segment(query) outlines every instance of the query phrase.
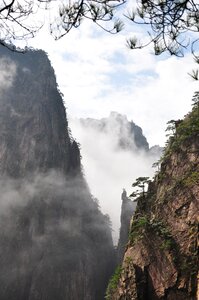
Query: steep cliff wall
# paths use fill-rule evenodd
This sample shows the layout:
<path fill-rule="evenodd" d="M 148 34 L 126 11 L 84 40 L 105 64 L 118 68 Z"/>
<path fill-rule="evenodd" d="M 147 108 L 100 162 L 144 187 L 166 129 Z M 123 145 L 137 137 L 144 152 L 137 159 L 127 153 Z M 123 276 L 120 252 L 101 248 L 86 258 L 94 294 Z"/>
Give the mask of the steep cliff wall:
<path fill-rule="evenodd" d="M 112 270 L 114 262 L 114 252 L 108 218 L 101 213 L 97 204 L 91 195 L 81 172 L 79 146 L 69 135 L 68 126 L 64 107 L 61 96 L 58 90 L 53 70 L 45 53 L 41 51 L 30 51 L 25 54 L 12 53 L 0 47 L 1 80 L 0 85 L 0 246 L 0 300 L 102 300 L 108 278 Z"/>
<path fill-rule="evenodd" d="M 117 270 L 109 285 L 107 293 L 107 299 L 118 300 L 126 299 L 137 300 L 196 300 L 197 286 L 198 258 L 198 243 L 197 245 L 198 231 L 199 191 L 199 119 L 198 100 L 192 112 L 181 122 L 175 123 L 175 134 L 171 137 L 164 156 L 159 173 L 155 177 L 154 181 L 150 183 L 147 195 L 139 197 L 136 211 L 131 226 L 130 239 L 126 250 L 121 268 Z"/>
<path fill-rule="evenodd" d="M 135 203 L 128 198 L 125 190 L 124 189 L 121 197 L 122 199 L 121 213 L 120 224 L 120 232 L 117 250 L 117 263 L 119 266 L 122 262 L 129 236 L 130 226 L 130 222 L 132 218 L 133 214 L 135 210 Z"/>
<path fill-rule="evenodd" d="M 118 149 L 129 150 L 133 152 L 138 151 L 146 151 L 149 155 L 153 155 L 159 157 L 161 153 L 162 149 L 158 146 L 154 146 L 150 149 L 146 138 L 143 134 L 142 128 L 137 125 L 132 121 L 128 121 L 127 116 L 116 112 L 111 112 L 107 118 L 97 119 L 89 118 L 83 119 L 82 117 L 79 121 L 82 126 L 87 129 L 94 129 L 98 134 L 102 133 L 107 134 L 112 141 Z"/>
<path fill-rule="evenodd" d="M 67 173 L 71 166 L 71 144 L 68 134 L 66 117 L 62 99 L 58 91 L 53 69 L 50 64 L 46 55 L 41 51 L 31 51 L 25 54 L 13 53 L 2 53 L 2 59 L 6 60 L 6 63 L 15 65 L 16 71 L 11 87 L 1 95 L 0 107 L 1 127 L 1 140 L 0 149 L 1 157 L 0 170 L 1 174 L 6 174 L 13 177 L 19 177 L 29 173 L 40 171 L 44 172 L 50 169 L 58 169 Z"/>

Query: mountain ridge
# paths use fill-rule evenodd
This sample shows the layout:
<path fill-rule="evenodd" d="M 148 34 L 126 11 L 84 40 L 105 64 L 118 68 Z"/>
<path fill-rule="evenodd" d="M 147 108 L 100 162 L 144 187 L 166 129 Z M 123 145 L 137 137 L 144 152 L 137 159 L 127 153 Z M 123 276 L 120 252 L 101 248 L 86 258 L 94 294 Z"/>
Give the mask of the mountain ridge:
<path fill-rule="evenodd" d="M 56 82 L 54 71 L 45 52 L 31 50 L 23 54 L 11 52 L 1 47 L 0 52 L 3 80 L 1 81 L 0 106 L 0 182 L 1 193 L 0 204 L 1 211 L 0 228 L 0 262 L 1 266 L 0 277 L 0 300 L 7 300 L 56 300 L 92 299 L 103 300 L 107 282 L 114 265 L 115 252 L 112 241 L 110 223 L 107 217 L 102 214 L 96 201 L 91 194 L 82 172 L 79 145 L 70 137 L 67 120 L 62 98 Z"/>
<path fill-rule="evenodd" d="M 199 207 L 198 203 L 199 197 L 199 130 L 198 103 L 198 97 L 195 102 L 193 110 L 184 119 L 179 122 L 172 121 L 174 134 L 170 137 L 163 157 L 160 162 L 160 169 L 153 181 L 149 183 L 148 193 L 142 193 L 137 199 L 137 207 L 131 223 L 129 238 L 121 267 L 115 274 L 110 282 L 107 292 L 107 299 L 116 300 L 122 299 L 141 300 L 196 300 L 198 296 L 198 286 L 197 282 L 198 272 L 198 215 Z"/>
<path fill-rule="evenodd" d="M 112 131 L 113 134 L 118 137 L 118 148 L 125 150 L 130 150 L 134 151 L 137 150 L 151 151 L 151 149 L 156 150 L 158 153 L 161 152 L 161 147 L 157 145 L 150 147 L 148 142 L 146 138 L 143 134 L 142 128 L 134 123 L 133 121 L 128 121 L 127 116 L 117 112 L 111 111 L 108 117 L 104 117 L 100 119 L 92 118 L 80 118 L 79 120 L 83 127 L 88 128 L 94 128 L 100 132 L 109 133 Z M 156 149 L 152 148 L 156 147 Z"/>

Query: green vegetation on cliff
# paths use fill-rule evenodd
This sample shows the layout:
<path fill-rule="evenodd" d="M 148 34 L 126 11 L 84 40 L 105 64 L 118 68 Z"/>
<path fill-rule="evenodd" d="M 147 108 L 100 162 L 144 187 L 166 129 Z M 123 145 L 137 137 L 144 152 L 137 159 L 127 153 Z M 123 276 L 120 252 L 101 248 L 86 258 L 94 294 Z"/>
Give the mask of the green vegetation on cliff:
<path fill-rule="evenodd" d="M 172 120 L 167 123 L 169 124 L 166 130 L 170 132 L 169 137 L 170 135 L 170 137 L 166 145 L 165 152 L 164 154 L 166 158 L 166 156 L 170 155 L 173 151 L 177 150 L 181 151 L 180 147 L 184 142 L 188 141 L 192 138 L 198 136 L 199 132 L 199 92 L 195 92 L 195 93 L 192 100 L 193 102 L 193 107 L 192 111 L 185 116 L 184 120 L 176 120 L 178 121 Z"/>
<path fill-rule="evenodd" d="M 168 130 L 172 132 L 166 145 L 163 156 L 160 161 L 156 164 L 159 167 L 153 181 L 149 183 L 148 192 L 138 194 L 137 203 L 137 207 L 131 225 L 128 244 L 122 266 L 122 271 L 115 287 L 114 286 L 108 299 L 114 300 L 125 299 L 142 300 L 146 299 L 155 300 L 167 300 L 171 299 L 180 300 L 195 300 L 197 287 L 197 254 L 198 210 L 199 188 L 199 92 L 196 92 L 193 98 L 193 110 L 185 116 L 184 120 L 170 121 Z"/>
<path fill-rule="evenodd" d="M 112 293 L 116 288 L 119 281 L 119 280 L 122 270 L 121 266 L 118 266 L 115 271 L 110 280 L 107 288 L 105 299 L 107 300 L 111 300 L 111 295 Z"/>

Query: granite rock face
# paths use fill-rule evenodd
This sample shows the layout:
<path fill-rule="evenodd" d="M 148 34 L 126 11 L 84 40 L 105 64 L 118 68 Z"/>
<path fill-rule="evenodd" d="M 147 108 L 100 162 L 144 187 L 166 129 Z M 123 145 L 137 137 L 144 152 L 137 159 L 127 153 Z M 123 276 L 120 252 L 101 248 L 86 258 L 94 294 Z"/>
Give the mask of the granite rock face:
<path fill-rule="evenodd" d="M 113 268 L 115 254 L 108 219 L 100 211 L 97 203 L 91 195 L 81 170 L 79 145 L 72 138 L 69 133 L 65 110 L 60 93 L 57 86 L 54 73 L 47 56 L 43 51 L 29 51 L 24 54 L 10 52 L 0 47 L 1 80 L 0 85 L 0 226 L 0 300 L 100 300 L 104 299 L 106 285 Z"/>
<path fill-rule="evenodd" d="M 129 237 L 130 226 L 130 222 L 134 213 L 136 204 L 128 197 L 126 192 L 124 188 L 122 195 L 121 196 L 122 201 L 121 212 L 121 216 L 120 221 L 121 223 L 120 228 L 120 232 L 118 244 L 117 249 L 117 263 L 119 264 L 123 263 L 122 262 L 126 247 Z"/>
<path fill-rule="evenodd" d="M 196 105 L 192 112 L 188 114 L 182 123 L 176 130 L 174 136 L 171 137 L 162 161 L 160 170 L 153 181 L 149 185 L 148 193 L 144 196 L 138 198 L 136 211 L 132 220 L 129 243 L 124 256 L 117 284 L 112 286 L 109 292 L 107 299 L 118 300 L 183 300 L 196 300 L 198 288 L 197 286 L 198 266 L 198 222 L 199 200 L 199 125 L 198 108 Z"/>
<path fill-rule="evenodd" d="M 118 149 L 129 150 L 135 151 L 136 150 L 140 150 L 149 151 L 149 145 L 140 127 L 136 125 L 133 121 L 129 122 L 126 116 L 115 112 L 111 112 L 107 118 L 97 119 L 87 118 L 85 119 L 81 118 L 80 121 L 81 125 L 86 128 L 93 128 L 97 131 L 109 134 L 115 139 L 115 143 Z"/>

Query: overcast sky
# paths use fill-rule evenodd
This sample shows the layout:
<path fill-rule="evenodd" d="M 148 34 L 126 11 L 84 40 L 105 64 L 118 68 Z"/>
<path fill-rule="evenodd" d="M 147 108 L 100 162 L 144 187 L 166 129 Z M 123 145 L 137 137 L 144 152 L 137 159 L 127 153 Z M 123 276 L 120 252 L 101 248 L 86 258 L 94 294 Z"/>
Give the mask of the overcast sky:
<path fill-rule="evenodd" d="M 28 43 L 34 47 L 44 49 L 48 54 L 54 68 L 60 90 L 63 94 L 68 116 L 72 118 L 87 117 L 99 118 L 106 117 L 113 111 L 127 115 L 128 120 L 132 120 L 142 128 L 150 146 L 157 144 L 163 146 L 165 141 L 165 131 L 167 120 L 182 118 L 191 108 L 191 100 L 193 93 L 197 88 L 197 83 L 192 80 L 188 74 L 195 66 L 192 56 L 188 54 L 182 59 L 166 55 L 158 57 L 153 54 L 150 48 L 139 50 L 129 50 L 126 45 L 126 38 L 136 33 L 143 35 L 141 27 L 126 26 L 125 30 L 116 35 L 111 35 L 97 28 L 94 24 L 84 21 L 79 29 L 75 29 L 62 39 L 55 42 L 45 29 L 33 40 Z M 111 214 L 112 207 L 116 204 L 117 213 L 112 212 L 112 222 L 119 222 L 119 209 L 121 204 L 120 193 L 123 187 L 128 187 L 132 181 L 133 177 L 144 176 L 151 172 L 147 164 L 141 157 L 139 162 L 136 157 L 128 156 L 121 156 L 126 163 L 122 171 L 119 163 L 117 166 L 118 154 L 108 153 L 101 155 L 101 147 L 99 154 L 89 158 L 87 143 L 82 151 L 84 167 L 88 182 L 92 193 L 99 198 L 103 211 Z M 81 137 L 82 131 L 77 129 L 71 121 L 69 125 L 75 138 L 85 143 Z M 126 173 L 130 162 L 137 164 L 132 173 L 130 168 Z M 106 162 L 111 162 L 112 168 L 101 168 L 107 166 Z M 95 157 L 102 162 L 93 162 Z M 103 195 L 105 195 L 106 203 L 104 202 Z M 106 184 L 102 182 L 104 177 Z"/>

